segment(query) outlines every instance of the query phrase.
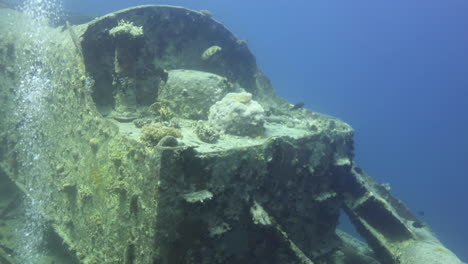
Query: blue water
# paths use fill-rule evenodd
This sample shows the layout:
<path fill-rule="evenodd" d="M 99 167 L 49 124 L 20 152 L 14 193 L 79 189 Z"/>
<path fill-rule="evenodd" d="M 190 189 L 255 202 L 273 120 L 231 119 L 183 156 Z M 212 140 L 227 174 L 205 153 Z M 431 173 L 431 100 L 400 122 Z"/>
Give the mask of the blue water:
<path fill-rule="evenodd" d="M 391 183 L 393 194 L 404 201 L 412 210 L 426 212 L 422 219 L 428 222 L 440 239 L 462 259 L 468 261 L 468 196 L 468 0 L 400 0 L 386 1 L 364 0 L 349 1 L 323 0 L 270 1 L 260 0 L 223 1 L 219 0 L 153 1 L 127 0 L 100 1 L 90 0 L 70 0 L 66 4 L 67 8 L 98 15 L 126 7 L 143 4 L 163 4 L 180 5 L 196 9 L 207 9 L 239 37 L 247 40 L 261 68 L 271 79 L 279 95 L 293 102 L 303 101 L 310 109 L 338 117 L 352 125 L 356 131 L 356 160 L 368 173 L 379 181 Z"/>

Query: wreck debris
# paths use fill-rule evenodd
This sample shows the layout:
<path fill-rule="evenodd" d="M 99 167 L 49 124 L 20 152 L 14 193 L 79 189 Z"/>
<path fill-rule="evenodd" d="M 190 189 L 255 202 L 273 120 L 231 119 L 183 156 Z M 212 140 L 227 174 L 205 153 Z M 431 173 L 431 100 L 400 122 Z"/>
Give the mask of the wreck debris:
<path fill-rule="evenodd" d="M 446 263 L 463 264 L 460 260 L 436 238 L 428 226 L 414 223 L 421 223 L 404 205 L 402 202 L 391 196 L 387 189 L 378 184 L 360 169 L 354 166 L 346 176 L 346 185 L 348 186 L 343 188 L 345 197 L 344 209 L 362 236 L 367 239 L 382 263 L 409 264 Z"/>
<path fill-rule="evenodd" d="M 265 210 L 258 202 L 255 201 L 250 210 L 254 224 L 266 226 L 272 226 L 282 239 L 289 245 L 291 250 L 302 264 L 314 264 L 314 262 L 307 257 L 294 242 L 290 240 L 286 232 L 284 232 L 280 226 Z"/>

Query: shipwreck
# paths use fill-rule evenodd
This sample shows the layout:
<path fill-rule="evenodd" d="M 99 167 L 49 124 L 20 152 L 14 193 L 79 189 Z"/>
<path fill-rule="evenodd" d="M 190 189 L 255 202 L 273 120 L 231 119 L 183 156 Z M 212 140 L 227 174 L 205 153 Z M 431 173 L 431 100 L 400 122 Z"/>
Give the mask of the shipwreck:
<path fill-rule="evenodd" d="M 261 72 L 246 42 L 238 38 L 208 13 L 170 6 L 138 6 L 100 17 L 85 24 L 50 27 L 21 12 L 0 8 L 0 263 L 73 263 L 94 264 L 117 263 L 133 264 L 224 263 L 311 263 L 457 264 L 462 262 L 439 241 L 428 225 L 419 219 L 399 200 L 391 195 L 388 186 L 375 182 L 353 161 L 353 129 L 341 120 L 293 105 L 278 97 L 267 77 Z M 340 210 L 344 210 L 367 243 L 362 242 L 337 229 Z"/>

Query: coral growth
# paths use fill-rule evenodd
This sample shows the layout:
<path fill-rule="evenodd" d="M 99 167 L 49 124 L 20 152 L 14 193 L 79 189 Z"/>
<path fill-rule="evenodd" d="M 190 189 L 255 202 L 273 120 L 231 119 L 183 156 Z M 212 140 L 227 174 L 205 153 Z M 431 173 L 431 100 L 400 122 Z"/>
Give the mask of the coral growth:
<path fill-rule="evenodd" d="M 146 144 L 149 146 L 156 146 L 159 142 L 162 139 L 167 136 L 171 136 L 177 138 L 183 137 L 179 129 L 164 126 L 160 124 L 150 124 L 148 125 L 144 125 L 141 130 L 141 135 L 140 139 Z"/>
<path fill-rule="evenodd" d="M 134 22 L 130 22 L 123 20 L 118 21 L 118 25 L 110 30 L 109 29 L 109 34 L 114 37 L 123 36 L 132 37 L 130 38 L 135 38 L 139 37 L 143 35 L 143 27 L 141 26 L 136 26 L 132 23 Z"/>
<path fill-rule="evenodd" d="M 221 100 L 217 102 L 210 108 L 209 115 L 209 122 L 215 127 L 226 133 L 241 136 L 247 136 L 254 137 L 263 135 L 264 131 L 264 126 L 265 112 L 261 105 L 256 101 L 252 100 L 252 95 L 249 93 L 243 92 L 241 93 L 229 93 Z"/>
<path fill-rule="evenodd" d="M 194 132 L 201 141 L 208 143 L 216 143 L 220 136 L 218 131 L 215 129 L 206 124 L 206 122 L 199 120 L 195 126 Z"/>
<path fill-rule="evenodd" d="M 149 106 L 149 111 L 154 113 L 159 116 L 162 120 L 167 121 L 171 119 L 175 116 L 174 112 L 172 111 L 170 106 L 169 101 L 165 100 L 161 100 L 157 102 L 156 102 Z"/>

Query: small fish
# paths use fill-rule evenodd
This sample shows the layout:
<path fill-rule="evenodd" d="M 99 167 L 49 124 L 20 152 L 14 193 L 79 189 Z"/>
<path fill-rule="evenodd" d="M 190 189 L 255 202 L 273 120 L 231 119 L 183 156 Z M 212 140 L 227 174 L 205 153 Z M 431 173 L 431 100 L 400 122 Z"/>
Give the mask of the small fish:
<path fill-rule="evenodd" d="M 215 45 L 208 48 L 203 52 L 201 56 L 202 60 L 207 60 L 214 56 L 214 55 L 222 50 L 223 49 L 219 46 L 217 46 Z"/>
<path fill-rule="evenodd" d="M 299 102 L 299 103 L 294 104 L 292 108 L 289 110 L 295 110 L 303 108 L 305 104 L 303 102 Z"/>
<path fill-rule="evenodd" d="M 424 216 L 425 214 L 425 212 L 423 211 L 419 211 L 417 212 L 420 216 Z"/>

